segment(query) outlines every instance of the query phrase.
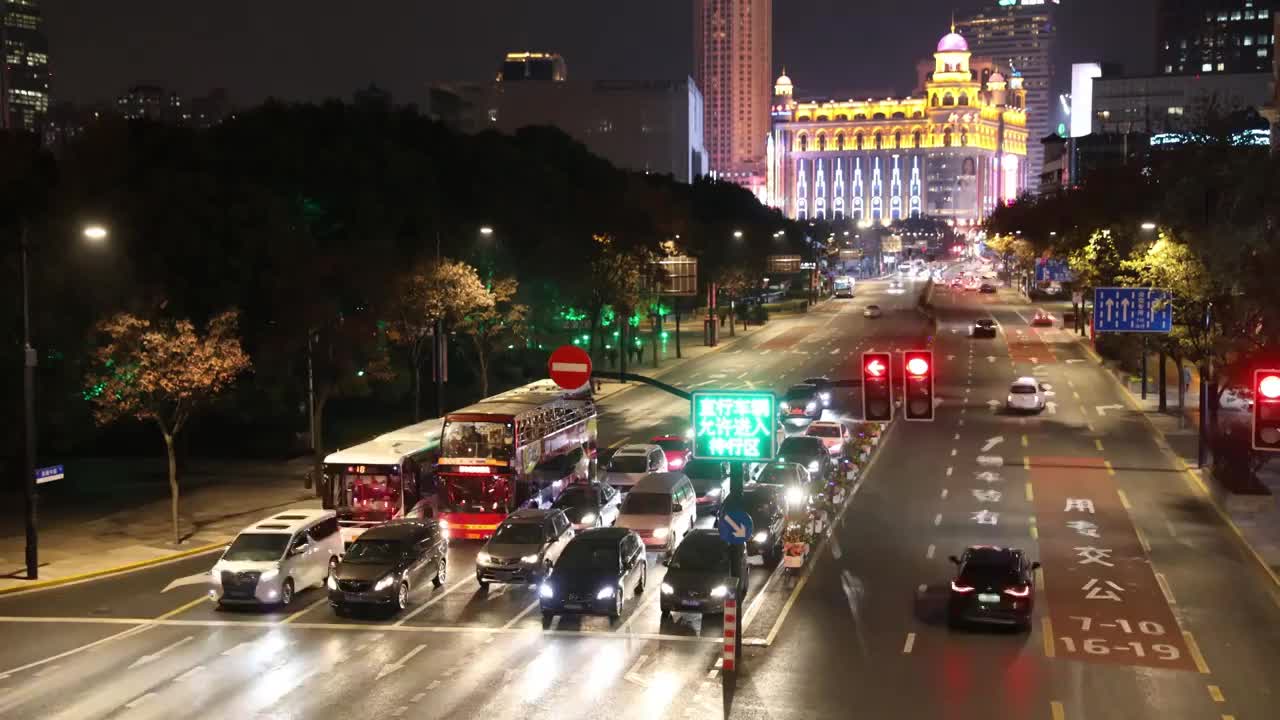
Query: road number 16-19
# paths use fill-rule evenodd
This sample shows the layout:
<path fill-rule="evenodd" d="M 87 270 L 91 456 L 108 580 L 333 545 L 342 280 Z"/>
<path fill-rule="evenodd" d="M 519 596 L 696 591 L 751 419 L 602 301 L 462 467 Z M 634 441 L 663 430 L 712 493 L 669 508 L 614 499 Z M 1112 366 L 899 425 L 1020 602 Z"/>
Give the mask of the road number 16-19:
<path fill-rule="evenodd" d="M 1073 638 L 1064 636 L 1059 638 L 1067 652 L 1074 653 L 1080 650 L 1091 655 L 1108 655 L 1114 652 L 1132 652 L 1135 657 L 1142 658 L 1147 656 L 1148 647 L 1138 640 L 1114 646 L 1110 645 L 1103 638 L 1088 638 L 1083 640 L 1079 647 Z M 1181 656 L 1178 648 L 1168 644 L 1154 644 L 1149 646 L 1149 651 L 1161 660 L 1170 661 L 1178 660 Z"/>

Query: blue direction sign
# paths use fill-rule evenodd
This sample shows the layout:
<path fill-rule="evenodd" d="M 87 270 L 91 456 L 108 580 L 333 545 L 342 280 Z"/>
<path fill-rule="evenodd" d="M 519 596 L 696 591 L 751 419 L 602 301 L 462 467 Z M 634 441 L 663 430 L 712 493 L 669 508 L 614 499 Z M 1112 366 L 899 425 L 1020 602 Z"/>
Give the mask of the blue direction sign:
<path fill-rule="evenodd" d="M 1170 333 L 1172 324 L 1172 312 L 1171 295 L 1169 290 L 1146 288 L 1113 287 L 1109 288 L 1096 288 L 1094 292 L 1094 328 L 1096 332 Z"/>
<path fill-rule="evenodd" d="M 718 526 L 720 537 L 726 542 L 732 545 L 744 545 L 753 533 L 753 525 L 751 517 L 745 510 L 737 509 L 726 509 L 720 519 Z"/>
<path fill-rule="evenodd" d="M 54 481 L 59 480 L 64 478 L 64 465 L 55 465 L 50 467 L 37 468 L 35 472 L 35 479 L 37 484 L 41 484 Z"/>
<path fill-rule="evenodd" d="M 1071 282 L 1075 279 L 1065 260 L 1054 258 L 1037 258 L 1035 268 L 1035 281 L 1040 282 Z"/>

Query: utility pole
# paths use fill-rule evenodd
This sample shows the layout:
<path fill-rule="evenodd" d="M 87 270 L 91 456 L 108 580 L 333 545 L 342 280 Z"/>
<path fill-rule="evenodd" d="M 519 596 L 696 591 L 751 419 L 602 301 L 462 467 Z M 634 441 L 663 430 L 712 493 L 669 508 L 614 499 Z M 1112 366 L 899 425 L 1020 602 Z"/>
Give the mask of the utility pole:
<path fill-rule="evenodd" d="M 37 487 L 35 481 L 35 469 L 37 445 L 35 415 L 35 400 L 34 371 L 37 364 L 37 353 L 31 342 L 30 314 L 29 230 L 26 221 L 22 219 L 20 244 L 21 252 L 21 272 L 23 299 L 23 325 L 24 341 L 23 345 L 24 437 L 24 476 L 23 480 L 25 515 L 25 555 L 27 578 L 31 580 L 38 579 L 38 535 L 37 531 L 38 505 Z"/>

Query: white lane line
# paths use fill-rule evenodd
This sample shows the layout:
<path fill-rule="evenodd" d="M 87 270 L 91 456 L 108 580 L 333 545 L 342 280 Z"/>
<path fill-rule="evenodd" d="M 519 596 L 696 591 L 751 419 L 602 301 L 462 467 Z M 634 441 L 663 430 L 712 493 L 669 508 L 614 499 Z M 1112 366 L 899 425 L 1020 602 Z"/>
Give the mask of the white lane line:
<path fill-rule="evenodd" d="M 953 466 L 948 466 L 946 469 L 946 476 L 948 477 L 952 476 L 954 470 Z"/>
<path fill-rule="evenodd" d="M 1167 604 L 1171 606 L 1176 605 L 1176 601 L 1172 593 L 1171 588 L 1168 583 L 1167 579 L 1163 573 L 1157 572 L 1155 574 L 1157 582 L 1161 590 L 1165 597 Z"/>
<path fill-rule="evenodd" d="M 628 681 L 646 688 L 649 686 L 649 682 L 637 673 L 649 658 L 649 654 L 642 654 L 623 677 Z"/>
<path fill-rule="evenodd" d="M 508 630 L 524 618 L 535 609 L 539 607 L 540 603 L 537 599 L 525 608 L 516 616 L 502 626 L 502 630 Z"/>
<path fill-rule="evenodd" d="M 960 434 L 958 433 L 956 433 L 953 438 L 953 440 L 959 440 L 960 438 Z"/>
<path fill-rule="evenodd" d="M 61 665 L 50 665 L 41 669 L 32 675 L 38 678 L 43 677 L 48 674 L 55 672 L 61 668 Z"/>
<path fill-rule="evenodd" d="M 173 682 L 177 683 L 181 683 L 204 671 L 205 667 L 202 665 L 197 665 L 175 678 L 174 678 Z"/>
<path fill-rule="evenodd" d="M 748 602 L 742 617 L 742 629 L 744 633 L 761 606 L 761 600 L 765 595 L 775 578 L 779 576 L 783 568 L 782 564 L 779 564 L 769 576 L 764 584 L 760 589 Z M 838 543 L 832 547 L 835 554 Z M 835 557 L 839 560 L 839 554 Z"/>
<path fill-rule="evenodd" d="M 441 680 L 437 679 L 432 681 L 426 688 L 427 691 L 434 690 L 442 684 Z M 422 697 L 426 693 L 423 693 L 415 697 L 414 703 L 415 702 Z"/>
<path fill-rule="evenodd" d="M 943 514 L 939 513 L 935 516 L 934 523 L 935 526 L 940 526 L 942 519 L 942 515 Z"/>
<path fill-rule="evenodd" d="M 906 639 L 903 647 L 902 654 L 911 654 L 914 645 L 916 634 L 914 633 L 907 633 Z"/>
<path fill-rule="evenodd" d="M 391 626 L 396 627 L 405 625 L 411 619 L 429 608 L 466 584 L 474 583 L 474 578 L 469 577 L 455 584 L 409 613 Z"/>
<path fill-rule="evenodd" d="M 398 707 L 391 712 L 392 717 L 398 717 L 403 715 L 408 709 L 408 705 L 403 705 Z"/>
<path fill-rule="evenodd" d="M 5 679 L 13 674 L 54 662 L 61 659 L 93 648 L 109 642 L 129 636 L 139 634 L 155 627 L 154 625 L 146 625 L 136 624 L 135 626 L 123 631 L 84 645 L 76 647 L 55 655 L 4 671 L 0 673 L 0 680 Z"/>
<path fill-rule="evenodd" d="M 949 491 L 947 488 L 943 488 L 941 491 L 940 495 L 941 499 L 945 499 L 948 497 Z"/>
<path fill-rule="evenodd" d="M 935 544 L 930 544 L 927 549 L 925 554 L 927 559 L 933 559 L 936 549 Z"/>
<path fill-rule="evenodd" d="M 927 590 L 927 585 L 925 584 L 920 584 L 917 589 L 918 594 L 924 594 Z"/>
<path fill-rule="evenodd" d="M 153 661 L 165 655 L 183 645 L 194 640 L 194 636 L 187 636 L 153 653 L 141 656 L 128 666 L 129 670 Z"/>
<path fill-rule="evenodd" d="M 637 604 L 630 617 L 617 628 L 616 632 L 621 633 L 628 633 L 633 622 L 638 618 L 644 614 L 644 610 L 650 606 L 659 599 L 660 593 L 659 588 L 654 588 L 648 591 L 648 597 L 642 596 Z"/>
<path fill-rule="evenodd" d="M 953 448 L 951 451 L 950 455 L 953 457 L 957 455 L 957 449 Z"/>
<path fill-rule="evenodd" d="M 965 420 L 963 419 L 959 419 L 958 421 L 958 425 L 960 426 L 964 426 L 965 422 Z"/>
<path fill-rule="evenodd" d="M 153 699 L 158 695 L 154 692 L 148 692 L 125 704 L 124 707 L 128 709 L 132 709 L 141 705 Z"/>

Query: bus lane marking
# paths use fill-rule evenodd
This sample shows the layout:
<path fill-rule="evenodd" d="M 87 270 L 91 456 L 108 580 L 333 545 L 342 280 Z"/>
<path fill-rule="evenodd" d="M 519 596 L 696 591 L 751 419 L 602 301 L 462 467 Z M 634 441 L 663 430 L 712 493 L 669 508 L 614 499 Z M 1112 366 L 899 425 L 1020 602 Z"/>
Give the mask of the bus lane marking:
<path fill-rule="evenodd" d="M 1181 630 L 1142 544 L 1103 461 L 1095 457 L 1036 457 L 1031 464 L 1042 567 L 1046 576 L 1045 595 L 1056 634 L 1052 640 L 1055 656 L 1079 661 L 1205 672 L 1192 638 Z"/>

